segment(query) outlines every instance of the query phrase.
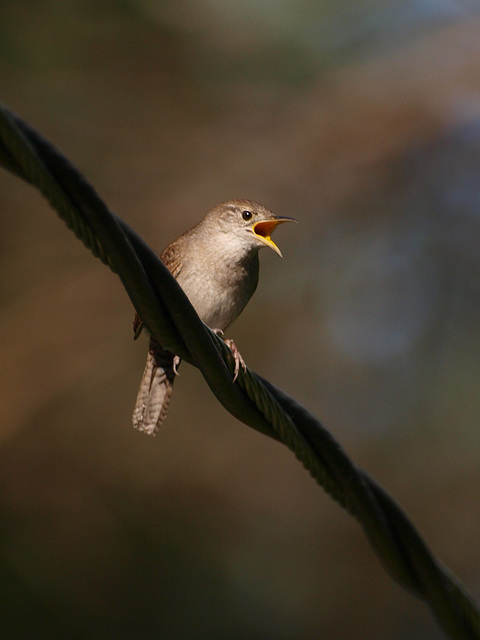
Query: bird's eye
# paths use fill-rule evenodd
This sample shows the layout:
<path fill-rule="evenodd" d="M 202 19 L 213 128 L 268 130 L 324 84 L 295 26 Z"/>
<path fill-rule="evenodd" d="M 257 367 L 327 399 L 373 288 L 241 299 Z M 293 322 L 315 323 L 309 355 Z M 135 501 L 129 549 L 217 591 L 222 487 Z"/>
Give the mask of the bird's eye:
<path fill-rule="evenodd" d="M 251 211 L 247 210 L 245 210 L 242 212 L 242 216 L 245 221 L 247 221 L 251 219 L 253 215 Z"/>

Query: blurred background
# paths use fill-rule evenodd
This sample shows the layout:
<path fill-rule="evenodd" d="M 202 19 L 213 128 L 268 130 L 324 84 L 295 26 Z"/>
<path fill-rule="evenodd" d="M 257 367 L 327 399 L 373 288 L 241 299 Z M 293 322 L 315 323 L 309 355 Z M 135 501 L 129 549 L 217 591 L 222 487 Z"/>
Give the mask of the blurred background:
<path fill-rule="evenodd" d="M 301 224 L 275 232 L 285 260 L 263 250 L 259 290 L 230 332 L 250 367 L 285 390 L 321 418 L 355 461 L 377 479 L 410 515 L 433 549 L 480 599 L 479 495 L 480 339 L 480 6 L 475 0 L 262 0 L 178 0 L 174 2 L 147 0 L 0 1 L 0 100 L 45 134 L 85 173 L 109 206 L 158 250 L 197 221 L 217 202 L 239 196 L 261 201 L 279 215 L 295 216 Z M 443 637 L 426 606 L 396 585 L 383 570 L 359 526 L 316 485 L 287 449 L 238 423 L 215 400 L 197 370 L 185 364 L 177 381 L 167 422 L 154 440 L 131 429 L 131 415 L 146 356 L 146 339 L 132 342 L 132 307 L 117 278 L 83 248 L 34 189 L 2 170 L 0 174 L 1 349 L 0 424 L 0 621 L 4 638 L 73 639 L 239 638 L 284 640 Z"/>

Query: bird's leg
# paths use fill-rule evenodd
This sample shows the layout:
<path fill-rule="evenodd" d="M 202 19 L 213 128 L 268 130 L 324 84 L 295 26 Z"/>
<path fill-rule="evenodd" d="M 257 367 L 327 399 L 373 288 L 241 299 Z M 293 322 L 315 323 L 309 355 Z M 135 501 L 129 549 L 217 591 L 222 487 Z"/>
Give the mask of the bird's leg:
<path fill-rule="evenodd" d="M 223 339 L 225 343 L 230 349 L 235 362 L 233 382 L 235 382 L 238 376 L 240 365 L 245 373 L 247 369 L 246 364 L 237 347 L 233 339 L 229 339 L 224 337 L 224 332 L 219 329 L 213 329 L 214 333 Z"/>

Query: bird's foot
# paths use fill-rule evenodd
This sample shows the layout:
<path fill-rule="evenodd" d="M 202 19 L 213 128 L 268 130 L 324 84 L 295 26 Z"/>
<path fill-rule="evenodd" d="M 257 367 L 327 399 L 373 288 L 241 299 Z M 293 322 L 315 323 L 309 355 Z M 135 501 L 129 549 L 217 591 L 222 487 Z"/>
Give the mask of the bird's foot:
<path fill-rule="evenodd" d="M 217 335 L 222 338 L 225 343 L 230 349 L 235 362 L 233 382 L 235 382 L 239 373 L 240 365 L 245 373 L 247 369 L 246 364 L 237 347 L 233 339 L 224 338 L 224 332 L 220 329 L 213 329 L 213 332 Z"/>
<path fill-rule="evenodd" d="M 232 339 L 224 339 L 224 341 L 230 349 L 232 353 L 235 362 L 233 382 L 235 382 L 238 376 L 239 372 L 241 366 L 245 374 L 247 368 L 246 364 L 234 342 Z"/>
<path fill-rule="evenodd" d="M 172 366 L 173 371 L 176 376 L 180 375 L 178 371 L 178 367 L 181 362 L 181 358 L 177 355 L 174 355 Z"/>

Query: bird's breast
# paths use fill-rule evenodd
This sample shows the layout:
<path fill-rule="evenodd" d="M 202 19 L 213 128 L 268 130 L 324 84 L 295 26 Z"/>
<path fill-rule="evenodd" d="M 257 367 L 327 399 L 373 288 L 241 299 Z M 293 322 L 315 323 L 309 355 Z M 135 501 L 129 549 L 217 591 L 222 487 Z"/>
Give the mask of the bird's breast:
<path fill-rule="evenodd" d="M 216 264 L 211 259 L 208 267 L 204 268 L 199 264 L 185 264 L 178 275 L 177 279 L 203 322 L 213 329 L 219 329 L 223 331 L 237 318 L 244 308 L 255 290 L 258 282 L 258 255 L 256 254 L 249 259 L 239 264 Z"/>

